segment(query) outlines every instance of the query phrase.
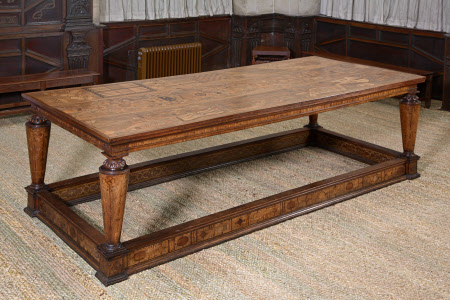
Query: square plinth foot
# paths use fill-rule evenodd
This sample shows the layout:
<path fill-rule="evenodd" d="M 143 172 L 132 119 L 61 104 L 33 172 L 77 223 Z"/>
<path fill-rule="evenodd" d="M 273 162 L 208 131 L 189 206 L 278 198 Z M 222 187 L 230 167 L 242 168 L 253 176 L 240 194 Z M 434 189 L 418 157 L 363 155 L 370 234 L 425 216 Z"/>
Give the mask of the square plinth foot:
<path fill-rule="evenodd" d="M 28 215 L 33 218 L 36 217 L 39 212 L 39 210 L 37 209 L 34 210 L 28 207 L 25 207 L 24 210 L 24 212 Z"/>
<path fill-rule="evenodd" d="M 420 158 L 418 155 L 412 154 L 410 155 L 406 155 L 406 177 L 408 180 L 412 180 L 420 177 L 420 175 L 417 171 L 417 163 Z"/>
<path fill-rule="evenodd" d="M 106 286 L 109 286 L 120 282 L 128 279 L 129 278 L 128 274 L 124 273 L 120 273 L 110 277 L 108 277 L 102 273 L 98 271 L 95 275 L 100 282 Z"/>
<path fill-rule="evenodd" d="M 406 177 L 408 180 L 412 180 L 420 177 L 420 174 L 419 173 L 416 173 L 412 174 L 407 174 Z"/>
<path fill-rule="evenodd" d="M 130 251 L 124 247 L 120 242 L 119 244 L 114 247 L 113 245 L 111 248 L 111 246 L 104 244 L 101 245 L 96 248 L 98 249 L 100 254 L 106 259 L 109 260 L 119 256 L 121 256 L 128 253 Z M 108 249 L 113 249 L 113 251 L 112 251 Z"/>

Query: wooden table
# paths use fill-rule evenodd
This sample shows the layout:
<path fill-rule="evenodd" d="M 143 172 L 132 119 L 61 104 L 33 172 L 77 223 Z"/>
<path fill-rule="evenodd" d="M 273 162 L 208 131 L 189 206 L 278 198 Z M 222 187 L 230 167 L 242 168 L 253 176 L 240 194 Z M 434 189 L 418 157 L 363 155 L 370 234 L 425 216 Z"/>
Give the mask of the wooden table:
<path fill-rule="evenodd" d="M 127 279 L 129 275 L 323 207 L 360 195 L 403 180 L 417 178 L 417 156 L 414 149 L 420 103 L 416 95 L 416 85 L 424 81 L 424 77 L 400 72 L 316 57 L 307 57 L 267 64 L 171 77 L 51 91 L 28 93 L 23 96 L 32 104 L 33 115 L 26 124 L 32 183 L 28 187 L 28 205 L 24 210 L 31 216 L 36 216 L 53 230 L 97 271 L 96 275 L 106 286 Z M 320 147 L 366 163 L 367 167 L 268 197 L 127 241 L 120 241 L 126 195 L 129 191 L 228 165 L 306 146 Z M 403 143 L 403 152 L 398 152 L 328 131 L 317 124 L 318 113 L 403 94 L 400 106 Z M 50 131 L 50 121 L 98 147 L 107 158 L 96 173 L 46 185 L 44 179 Z M 130 166 L 125 163 L 124 157 L 134 151 L 191 140 L 300 117 L 309 115 L 309 123 L 306 127 Z M 97 199 L 101 196 L 103 210 L 104 234 L 74 213 L 68 206 Z"/>

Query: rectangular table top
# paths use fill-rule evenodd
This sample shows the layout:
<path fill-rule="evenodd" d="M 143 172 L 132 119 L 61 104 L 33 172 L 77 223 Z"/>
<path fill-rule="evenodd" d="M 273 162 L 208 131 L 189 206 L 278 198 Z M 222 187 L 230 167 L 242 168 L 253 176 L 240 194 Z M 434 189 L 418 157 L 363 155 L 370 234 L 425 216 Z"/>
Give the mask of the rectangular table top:
<path fill-rule="evenodd" d="M 138 150 L 275 122 L 405 93 L 407 88 L 424 81 L 425 77 L 380 68 L 332 60 L 320 57 L 306 57 L 272 63 L 169 77 L 49 91 L 26 93 L 23 97 L 32 103 L 32 110 L 111 154 L 124 153 Z"/>

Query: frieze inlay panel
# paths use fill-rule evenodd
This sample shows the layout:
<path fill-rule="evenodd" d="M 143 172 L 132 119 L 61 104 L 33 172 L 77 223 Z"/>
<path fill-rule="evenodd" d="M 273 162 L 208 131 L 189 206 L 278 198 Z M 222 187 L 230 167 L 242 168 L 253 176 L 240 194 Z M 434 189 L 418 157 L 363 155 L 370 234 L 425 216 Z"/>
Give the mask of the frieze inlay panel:
<path fill-rule="evenodd" d="M 52 10 L 56 7 L 55 0 L 51 0 L 47 2 L 40 8 L 40 9 L 33 13 L 32 18 L 34 20 L 40 20 L 44 19 L 44 15 L 46 10 Z"/>

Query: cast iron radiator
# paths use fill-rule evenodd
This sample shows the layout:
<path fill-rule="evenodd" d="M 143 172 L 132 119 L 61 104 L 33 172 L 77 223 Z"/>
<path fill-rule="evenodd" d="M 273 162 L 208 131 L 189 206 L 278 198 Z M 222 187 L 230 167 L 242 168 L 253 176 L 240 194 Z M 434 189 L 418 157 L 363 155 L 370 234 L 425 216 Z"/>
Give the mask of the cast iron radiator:
<path fill-rule="evenodd" d="M 140 48 L 138 51 L 138 72 L 137 79 L 144 79 L 162 77 L 185 74 L 192 73 L 196 73 L 201 71 L 201 43 L 186 43 L 188 44 L 183 44 L 160 46 L 145 48 Z"/>

